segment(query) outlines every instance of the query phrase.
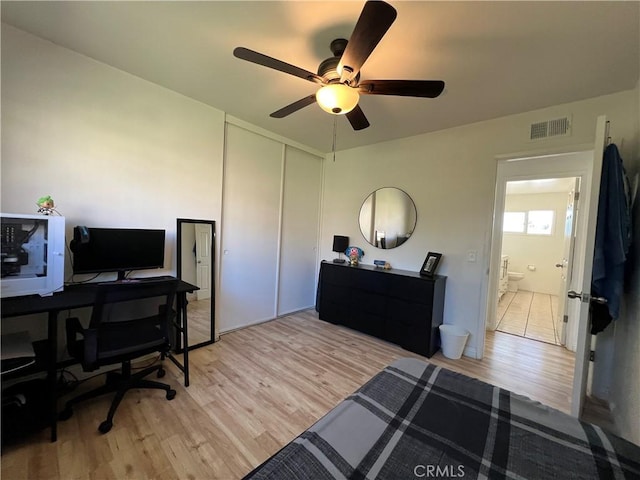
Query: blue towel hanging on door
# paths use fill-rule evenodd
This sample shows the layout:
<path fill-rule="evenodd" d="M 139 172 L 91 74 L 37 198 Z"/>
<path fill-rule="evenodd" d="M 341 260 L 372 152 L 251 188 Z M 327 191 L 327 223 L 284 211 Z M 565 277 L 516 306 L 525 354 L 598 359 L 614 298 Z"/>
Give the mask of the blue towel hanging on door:
<path fill-rule="evenodd" d="M 605 298 L 607 302 L 605 306 L 592 305 L 592 322 L 591 333 L 595 334 L 601 331 L 613 320 L 617 319 L 619 315 L 621 296 L 623 291 L 625 265 L 631 241 L 631 222 L 630 213 L 629 182 L 623 165 L 623 161 L 615 144 L 609 144 L 604 151 L 598 208 L 592 279 L 592 295 Z"/>

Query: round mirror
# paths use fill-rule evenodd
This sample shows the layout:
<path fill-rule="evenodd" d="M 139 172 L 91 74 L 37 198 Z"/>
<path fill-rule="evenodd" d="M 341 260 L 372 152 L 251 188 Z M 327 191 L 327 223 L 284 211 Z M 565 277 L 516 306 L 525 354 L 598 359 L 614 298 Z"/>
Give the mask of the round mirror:
<path fill-rule="evenodd" d="M 366 198 L 360 210 L 359 219 L 360 230 L 368 243 L 375 247 L 383 249 L 391 249 L 402 245 L 412 234 L 415 228 L 417 217 L 416 207 L 410 196 L 405 192 L 397 188 L 385 187 L 375 191 Z"/>

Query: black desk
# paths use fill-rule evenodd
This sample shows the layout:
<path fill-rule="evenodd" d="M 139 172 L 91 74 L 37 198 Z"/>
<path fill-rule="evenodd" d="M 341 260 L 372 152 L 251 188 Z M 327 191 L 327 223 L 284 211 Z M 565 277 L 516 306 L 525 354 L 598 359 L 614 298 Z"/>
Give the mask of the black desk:
<path fill-rule="evenodd" d="M 1 318 L 8 318 L 43 313 L 48 313 L 47 354 L 46 369 L 50 395 L 50 413 L 51 441 L 57 441 L 57 406 L 56 377 L 58 365 L 57 358 L 58 334 L 58 314 L 62 311 L 92 306 L 95 298 L 96 282 L 66 286 L 63 292 L 58 292 L 50 296 L 40 296 L 36 295 L 5 298 L 1 299 Z M 183 334 L 183 360 L 181 364 L 171 352 L 168 357 L 184 374 L 184 385 L 189 387 L 188 337 L 187 306 L 186 294 L 198 290 L 198 287 L 183 281 L 179 280 L 176 299 L 178 315 L 176 319 L 178 332 Z M 174 277 L 153 277 L 157 279 Z"/>

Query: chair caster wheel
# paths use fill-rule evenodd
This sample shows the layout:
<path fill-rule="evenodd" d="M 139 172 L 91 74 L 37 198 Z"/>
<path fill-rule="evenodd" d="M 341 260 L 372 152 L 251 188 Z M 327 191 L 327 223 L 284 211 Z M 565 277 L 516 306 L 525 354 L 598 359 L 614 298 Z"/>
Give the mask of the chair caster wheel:
<path fill-rule="evenodd" d="M 173 390 L 168 390 L 166 394 L 166 398 L 167 400 L 171 400 L 175 398 L 176 394 L 176 391 L 172 389 Z"/>
<path fill-rule="evenodd" d="M 73 414 L 73 409 L 69 406 L 67 406 L 59 413 L 58 418 L 63 421 L 68 420 Z"/>
<path fill-rule="evenodd" d="M 165 376 L 166 375 L 166 371 L 162 368 L 158 370 L 157 374 L 157 378 L 161 378 Z"/>
<path fill-rule="evenodd" d="M 103 434 L 105 434 L 110 431 L 113 425 L 113 423 L 109 421 L 103 421 L 99 426 L 98 430 Z"/>

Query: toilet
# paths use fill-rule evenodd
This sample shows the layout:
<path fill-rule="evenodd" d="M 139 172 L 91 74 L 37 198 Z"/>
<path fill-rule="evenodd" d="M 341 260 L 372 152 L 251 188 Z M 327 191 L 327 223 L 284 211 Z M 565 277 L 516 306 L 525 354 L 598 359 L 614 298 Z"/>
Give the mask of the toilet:
<path fill-rule="evenodd" d="M 508 291 L 513 292 L 517 292 L 518 290 L 518 284 L 524 277 L 524 273 L 518 272 L 508 271 Z"/>

